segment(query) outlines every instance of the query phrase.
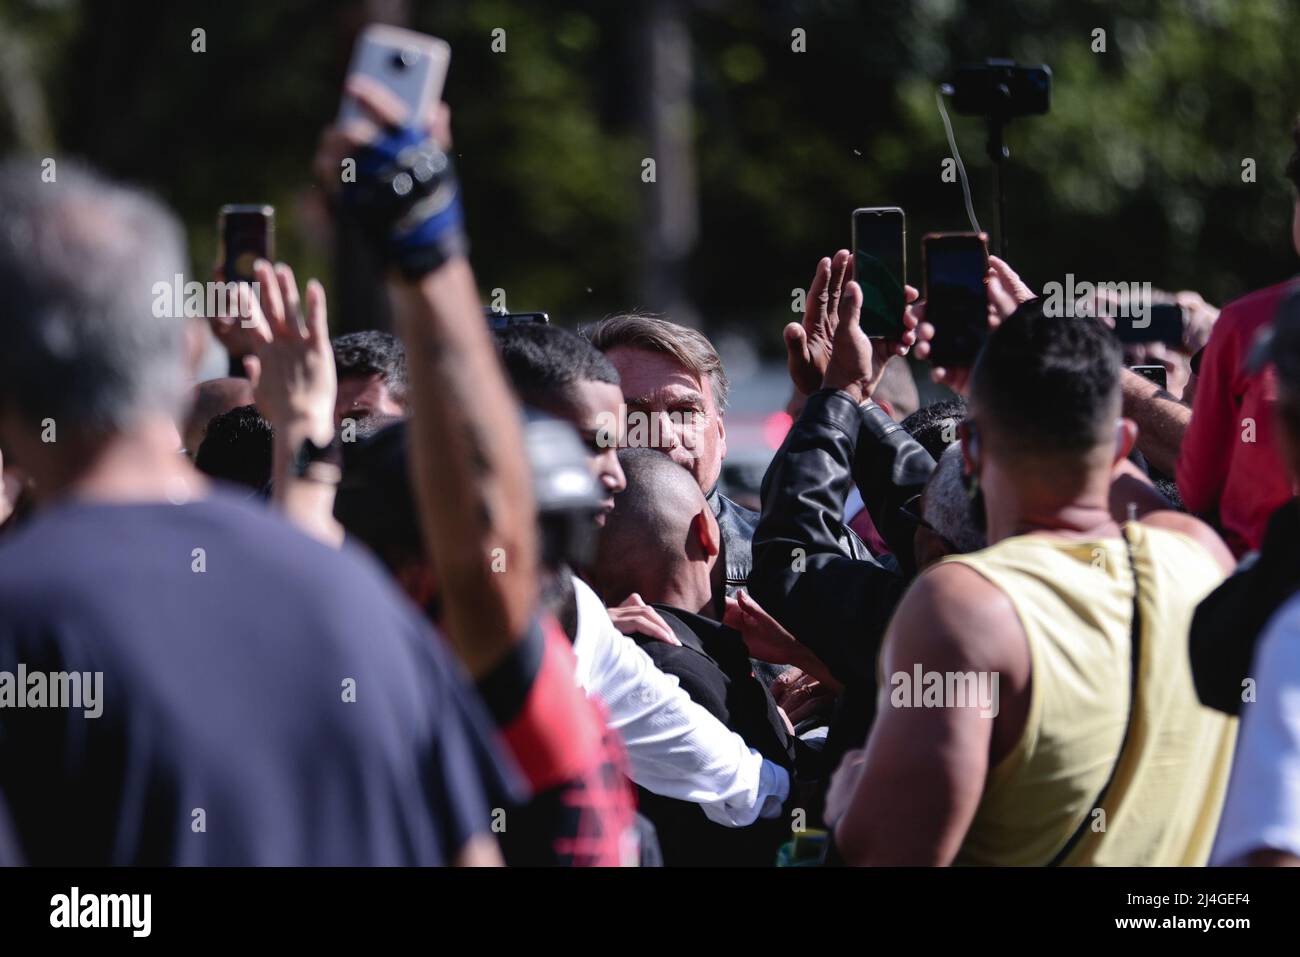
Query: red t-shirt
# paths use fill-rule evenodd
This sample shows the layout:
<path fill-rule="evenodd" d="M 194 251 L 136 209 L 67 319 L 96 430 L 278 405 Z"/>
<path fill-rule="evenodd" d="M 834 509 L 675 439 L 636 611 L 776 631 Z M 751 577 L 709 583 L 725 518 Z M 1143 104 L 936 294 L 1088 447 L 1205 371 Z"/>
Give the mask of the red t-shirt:
<path fill-rule="evenodd" d="M 503 737 L 535 793 L 528 805 L 515 811 L 515 824 L 498 832 L 509 863 L 529 865 L 618 866 L 636 862 L 635 797 L 626 774 L 626 755 L 619 733 L 608 728 L 604 706 L 581 691 L 574 676 L 575 657 L 570 643 L 556 619 L 546 614 L 539 623 L 540 633 L 529 638 L 542 641 L 541 658 L 534 673 L 519 676 L 528 686 L 508 685 L 487 696 L 488 704 L 513 711 L 513 717 L 499 722 Z M 511 698 L 511 692 L 522 692 L 522 701 Z"/>
<path fill-rule="evenodd" d="M 1273 413 L 1277 395 L 1273 368 L 1251 375 L 1243 368 L 1259 331 L 1272 323 L 1282 300 L 1296 285 L 1288 281 L 1250 294 L 1223 307 L 1202 357 L 1190 424 L 1183 438 L 1176 471 L 1178 489 L 1188 511 L 1214 520 L 1235 557 L 1259 547 L 1270 515 L 1293 496 L 1292 485 L 1275 447 Z"/>

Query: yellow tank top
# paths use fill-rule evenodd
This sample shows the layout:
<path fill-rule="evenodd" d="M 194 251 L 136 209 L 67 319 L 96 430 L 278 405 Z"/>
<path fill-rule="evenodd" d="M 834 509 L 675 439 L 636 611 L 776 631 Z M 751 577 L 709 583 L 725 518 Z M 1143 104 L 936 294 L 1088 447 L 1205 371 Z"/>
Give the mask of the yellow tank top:
<path fill-rule="evenodd" d="M 989 774 L 977 813 L 955 861 L 961 865 L 1041 866 L 1050 862 L 1086 817 L 1090 827 L 1063 862 L 1068 865 L 1203 865 L 1208 859 L 1228 779 L 1236 733 L 1236 720 L 1201 706 L 1194 691 L 1188 653 L 1188 632 L 1194 608 L 1225 576 L 1208 552 L 1185 535 L 1136 523 L 1126 525 L 1141 586 L 1141 654 L 1135 719 L 1126 750 L 1100 810 L 1092 806 L 1111 772 L 1123 737 L 1129 710 L 1133 585 L 1125 543 L 1120 539 L 1073 542 L 1037 535 L 1017 536 L 975 553 L 944 559 L 967 565 L 1003 591 L 1013 604 L 1027 638 L 1032 667 L 1031 698 L 1024 731 L 1014 749 Z"/>

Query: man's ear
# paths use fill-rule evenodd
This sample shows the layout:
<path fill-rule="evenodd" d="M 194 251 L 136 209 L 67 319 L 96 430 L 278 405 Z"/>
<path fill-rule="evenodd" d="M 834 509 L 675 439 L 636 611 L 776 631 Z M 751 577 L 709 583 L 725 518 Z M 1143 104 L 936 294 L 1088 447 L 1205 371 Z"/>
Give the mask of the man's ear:
<path fill-rule="evenodd" d="M 716 520 L 709 506 L 706 504 L 693 518 L 691 524 L 691 533 L 703 553 L 709 558 L 715 557 L 721 552 L 720 531 Z"/>
<path fill-rule="evenodd" d="M 1113 464 L 1126 459 L 1136 444 L 1138 433 L 1138 427 L 1134 420 L 1122 417 L 1116 421 L 1116 444 Z"/>

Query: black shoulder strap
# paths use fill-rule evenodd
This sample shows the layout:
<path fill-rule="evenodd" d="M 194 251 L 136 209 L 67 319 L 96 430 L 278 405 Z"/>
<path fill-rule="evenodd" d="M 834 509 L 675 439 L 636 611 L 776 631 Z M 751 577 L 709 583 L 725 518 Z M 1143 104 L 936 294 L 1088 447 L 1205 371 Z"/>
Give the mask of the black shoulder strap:
<path fill-rule="evenodd" d="M 1090 807 L 1094 809 L 1101 807 L 1109 791 L 1128 746 L 1136 716 L 1141 657 L 1141 643 L 1140 584 L 1134 557 L 1130 523 L 1122 527 L 1133 584 L 1133 600 L 1130 643 L 1131 648 L 1130 693 L 1128 716 L 1123 737 L 1108 778 Z M 1088 831 L 1091 823 L 1091 813 L 1087 812 L 1067 841 L 1051 860 L 1047 866 L 1060 866 Z"/>

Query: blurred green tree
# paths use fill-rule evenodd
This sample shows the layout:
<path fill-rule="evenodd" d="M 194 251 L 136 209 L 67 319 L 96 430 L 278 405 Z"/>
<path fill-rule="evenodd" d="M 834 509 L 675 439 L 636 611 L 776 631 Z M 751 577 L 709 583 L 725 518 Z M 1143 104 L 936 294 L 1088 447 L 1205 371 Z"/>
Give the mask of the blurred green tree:
<path fill-rule="evenodd" d="M 691 110 L 673 118 L 689 124 L 690 183 L 660 171 L 655 184 L 642 183 L 642 159 L 652 154 L 646 28 L 665 0 L 448 0 L 437 5 L 348 1 L 198 4 L 140 0 L 0 0 L 0 132 L 30 149 L 82 155 L 113 174 L 149 185 L 174 205 L 188 225 L 196 268 L 205 270 L 215 254 L 215 209 L 227 201 L 269 201 L 280 210 L 280 252 L 309 271 L 328 276 L 331 227 L 307 169 L 320 129 L 333 115 L 352 37 L 367 17 L 383 11 L 451 42 L 454 53 L 448 87 L 477 270 L 485 294 L 504 288 L 511 309 L 545 309 L 567 324 L 628 307 L 662 307 L 644 273 L 649 190 L 680 190 L 698 212 L 698 239 L 686 258 L 685 290 L 704 323 L 759 336 L 764 350 L 777 352 L 793 289 L 805 285 L 817 257 L 849 242 L 849 211 L 860 205 L 901 205 L 908 213 L 909 279 L 919 285 L 919 241 L 926 231 L 968 228 L 959 185 L 939 176 L 949 150 L 934 102 L 935 88 L 958 64 L 997 55 L 1053 67 L 1052 113 L 1011 123 L 1008 222 L 1012 263 L 1034 284 L 1065 277 L 1151 281 L 1164 288 L 1195 288 L 1217 303 L 1295 272 L 1288 227 L 1292 197 L 1282 173 L 1300 100 L 1300 73 L 1293 64 L 1300 6 L 1286 0 L 1017 0 L 995 4 L 950 0 L 750 0 L 673 0 L 669 6 L 688 28 Z M 953 117 L 983 227 L 990 228 L 993 202 L 980 119 Z M 192 52 L 192 30 L 206 30 L 206 53 Z M 1246 159 L 1255 160 L 1256 181 L 1242 181 Z M 1106 52 L 1092 51 L 1097 29 L 1105 30 Z M 495 30 L 504 30 L 505 51 L 492 50 Z"/>

